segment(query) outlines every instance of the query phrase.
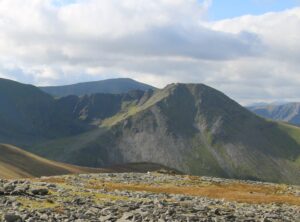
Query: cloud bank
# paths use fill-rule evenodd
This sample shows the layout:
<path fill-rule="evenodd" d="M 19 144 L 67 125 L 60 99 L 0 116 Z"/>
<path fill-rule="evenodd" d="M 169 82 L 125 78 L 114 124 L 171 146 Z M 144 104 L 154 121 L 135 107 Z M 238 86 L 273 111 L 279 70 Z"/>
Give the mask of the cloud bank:
<path fill-rule="evenodd" d="M 138 0 L 80 0 L 71 2 L 47 0 L 0 0 L 0 77 L 9 78 L 40 85 L 61 84 L 117 77 L 130 77 L 160 87 L 172 82 L 201 82 L 215 87 L 243 103 L 283 99 L 290 100 L 300 100 L 299 84 L 300 80 L 300 28 L 300 7 L 277 13 L 270 13 L 259 16 L 244 16 L 233 19 L 214 22 L 207 21 L 206 17 L 211 1 L 185 0 L 158 0 L 154 1 Z"/>

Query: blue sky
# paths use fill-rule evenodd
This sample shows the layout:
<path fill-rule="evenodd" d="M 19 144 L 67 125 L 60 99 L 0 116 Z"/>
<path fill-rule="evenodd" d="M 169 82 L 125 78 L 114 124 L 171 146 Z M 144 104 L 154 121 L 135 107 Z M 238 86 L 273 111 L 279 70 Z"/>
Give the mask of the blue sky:
<path fill-rule="evenodd" d="M 253 15 L 259 15 L 270 12 L 277 12 L 296 7 L 300 7 L 300 0 L 211 0 L 212 3 L 209 9 L 208 14 L 208 19 L 213 20 L 220 20 L 224 19 L 237 17 L 250 14 Z M 78 0 L 53 0 L 54 4 L 58 6 L 70 4 L 75 2 Z"/>
<path fill-rule="evenodd" d="M 223 19 L 236 17 L 248 14 L 254 15 L 258 15 L 263 14 L 269 12 L 276 12 L 288 9 L 295 7 L 300 6 L 300 0 L 213 0 L 210 8 L 208 14 L 210 19 L 215 20 L 219 20 Z"/>
<path fill-rule="evenodd" d="M 53 0 L 54 5 L 59 6 L 70 4 L 76 2 L 76 0 Z"/>

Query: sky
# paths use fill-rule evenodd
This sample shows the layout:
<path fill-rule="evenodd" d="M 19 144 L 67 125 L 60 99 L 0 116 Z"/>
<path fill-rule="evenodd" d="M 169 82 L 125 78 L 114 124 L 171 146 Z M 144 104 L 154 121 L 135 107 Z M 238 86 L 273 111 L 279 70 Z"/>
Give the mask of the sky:
<path fill-rule="evenodd" d="M 0 0 L 0 77 L 37 85 L 58 85 L 120 77 L 132 78 L 159 87 L 175 82 L 194 83 L 204 83 L 217 89 L 243 104 L 280 101 L 300 101 L 300 1 L 296 0 L 157 0 L 150 1 L 142 0 Z"/>
<path fill-rule="evenodd" d="M 298 7 L 300 2 L 299 0 L 215 0 L 211 2 L 211 6 L 208 12 L 210 19 L 214 20 L 218 20 L 232 18 L 241 16 L 246 15 L 259 15 L 270 12 L 278 12 L 296 7 Z"/>

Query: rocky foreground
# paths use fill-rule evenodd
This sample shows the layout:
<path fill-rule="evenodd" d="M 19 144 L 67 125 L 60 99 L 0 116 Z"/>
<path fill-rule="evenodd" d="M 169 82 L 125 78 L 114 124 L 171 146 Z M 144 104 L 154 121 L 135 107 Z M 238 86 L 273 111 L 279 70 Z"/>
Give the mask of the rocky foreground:
<path fill-rule="evenodd" d="M 12 222 L 23 221 L 101 221 L 249 221 L 300 221 L 300 187 L 248 181 L 229 180 L 216 178 L 186 176 L 182 175 L 172 175 L 160 173 L 149 173 L 145 174 L 133 173 L 123 173 L 121 174 L 96 174 L 50 177 L 28 180 L 0 180 L 0 218 L 4 221 Z"/>

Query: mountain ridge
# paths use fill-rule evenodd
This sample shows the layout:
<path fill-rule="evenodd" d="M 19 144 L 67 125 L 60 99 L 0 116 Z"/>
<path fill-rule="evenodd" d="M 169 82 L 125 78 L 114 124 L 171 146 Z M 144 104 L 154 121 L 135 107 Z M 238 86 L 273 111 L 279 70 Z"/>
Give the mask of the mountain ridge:
<path fill-rule="evenodd" d="M 156 90 L 146 101 L 131 106 L 107 121 L 105 119 L 100 125 L 100 129 L 83 134 L 79 137 L 61 140 L 35 146 L 35 151 L 46 156 L 52 154 L 51 158 L 61 161 L 90 166 L 108 166 L 115 163 L 135 162 L 138 160 L 148 162 L 163 163 L 171 167 L 187 173 L 198 175 L 207 175 L 280 182 L 300 183 L 299 178 L 300 166 L 297 158 L 300 156 L 299 141 L 286 132 L 286 127 L 273 122 L 267 121 L 255 115 L 222 93 L 212 88 L 202 84 L 172 84 L 160 90 Z M 296 127 L 292 133 L 300 135 L 300 129 Z M 60 149 L 67 153 L 63 156 L 59 155 Z M 74 147 L 74 150 L 67 150 L 63 147 Z M 45 152 L 45 147 L 52 147 Z M 57 152 L 59 156 L 52 155 Z"/>
<path fill-rule="evenodd" d="M 143 95 L 145 91 L 137 90 L 133 90 L 123 94 L 108 94 L 100 93 L 82 96 L 68 96 L 60 98 L 54 98 L 33 85 L 28 85 L 5 79 L 0 79 L 0 123 L 2 127 L 0 129 L 0 142 L 18 145 L 22 147 L 30 146 L 37 142 L 62 137 L 72 136 L 86 131 L 95 127 L 95 123 L 105 118 L 110 117 L 120 111 L 124 105 L 138 101 Z"/>

